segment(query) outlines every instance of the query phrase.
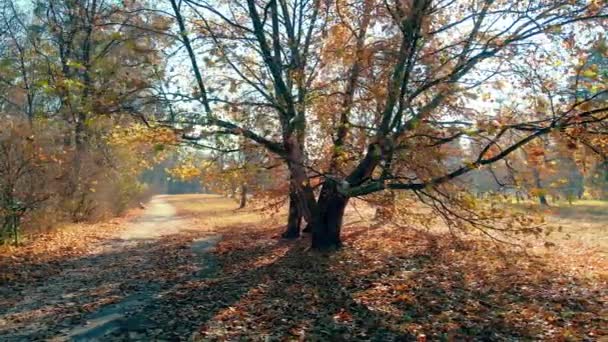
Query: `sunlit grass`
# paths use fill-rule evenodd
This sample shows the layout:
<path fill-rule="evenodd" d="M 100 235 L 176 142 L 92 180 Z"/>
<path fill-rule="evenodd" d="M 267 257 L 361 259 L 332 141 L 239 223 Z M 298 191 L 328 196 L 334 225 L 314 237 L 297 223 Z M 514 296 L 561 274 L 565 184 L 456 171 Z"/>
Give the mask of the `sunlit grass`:
<path fill-rule="evenodd" d="M 203 225 L 208 229 L 214 229 L 219 230 L 237 225 L 256 225 L 264 223 L 271 225 L 276 225 L 280 218 L 277 214 L 275 218 L 254 207 L 250 207 L 243 209 L 238 209 L 238 203 L 233 199 L 218 195 L 202 194 L 194 195 L 175 195 L 164 197 L 168 202 L 176 207 L 178 216 L 188 216 L 193 217 L 197 220 L 199 225 Z"/>
<path fill-rule="evenodd" d="M 553 243 L 559 248 L 567 248 L 574 251 L 579 251 L 585 249 L 590 248 L 601 254 L 608 255 L 608 201 L 592 200 L 576 200 L 571 203 L 565 200 L 549 202 L 549 207 L 542 206 L 536 202 L 528 201 L 517 204 L 510 205 L 511 209 L 520 212 L 535 214 L 542 214 L 546 220 L 546 231 L 551 232 L 549 235 L 545 237 L 547 241 Z"/>
<path fill-rule="evenodd" d="M 602 220 L 602 216 L 608 225 L 608 201 L 590 200 L 582 200 L 578 201 L 574 201 L 571 205 L 567 202 L 558 202 L 554 204 L 551 208 L 552 213 L 556 214 L 560 216 L 565 217 L 575 216 L 577 217 L 589 215 L 594 216 L 598 216 Z"/>
<path fill-rule="evenodd" d="M 546 219 L 546 230 L 552 233 L 543 238 L 559 246 L 568 246 L 576 248 L 589 248 L 598 249 L 601 254 L 608 254 L 608 202 L 596 200 L 578 200 L 570 204 L 566 201 L 554 202 L 548 207 L 542 207 L 538 203 L 530 201 L 510 205 L 511 209 L 532 214 L 543 214 Z M 285 224 L 285 209 L 273 216 L 259 210 L 253 205 L 244 209 L 238 209 L 238 203 L 233 199 L 222 196 L 205 194 L 194 194 L 192 195 L 181 195 L 165 196 L 166 200 L 177 208 L 178 216 L 190 216 L 197 220 L 197 225 L 216 230 L 231 229 L 235 226 L 239 226 L 243 229 L 252 229 L 276 227 L 276 234 L 280 233 L 281 226 Z M 351 224 L 364 225 L 373 223 L 373 209 L 361 204 L 349 207 L 345 221 L 345 233 Z"/>

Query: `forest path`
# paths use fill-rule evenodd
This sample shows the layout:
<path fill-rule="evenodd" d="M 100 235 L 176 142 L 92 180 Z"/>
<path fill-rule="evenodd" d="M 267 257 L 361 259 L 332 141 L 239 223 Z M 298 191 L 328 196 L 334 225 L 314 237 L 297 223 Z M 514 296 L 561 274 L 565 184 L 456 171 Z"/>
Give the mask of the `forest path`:
<path fill-rule="evenodd" d="M 23 299 L 15 306 L 5 311 L 0 307 L 0 340 L 23 341 L 40 339 L 58 341 L 73 340 L 77 341 L 104 340 L 111 339 L 113 334 L 118 339 L 138 340 L 141 332 L 158 328 L 150 319 L 155 313 L 164 310 L 158 301 L 162 301 L 163 293 L 184 282 L 205 278 L 212 274 L 215 267 L 213 258 L 209 253 L 219 241 L 221 237 L 215 233 L 198 229 L 188 218 L 176 216 L 176 209 L 166 200 L 167 196 L 156 196 L 149 203 L 143 214 L 110 239 L 106 239 L 91 248 L 91 252 L 81 258 L 63 261 L 62 272 L 35 286 L 23 288 L 20 294 Z"/>

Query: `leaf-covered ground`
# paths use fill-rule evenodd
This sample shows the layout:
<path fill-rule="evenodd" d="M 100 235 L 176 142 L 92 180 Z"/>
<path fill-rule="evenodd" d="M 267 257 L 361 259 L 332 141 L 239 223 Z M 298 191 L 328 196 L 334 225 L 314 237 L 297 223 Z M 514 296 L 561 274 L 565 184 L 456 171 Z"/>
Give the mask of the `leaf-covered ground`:
<path fill-rule="evenodd" d="M 38 310 L 57 309 L 51 314 L 23 315 L 32 333 L 26 337 L 43 338 L 58 336 L 69 327 L 83 323 L 89 314 L 109 303 L 119 302 L 129 295 L 153 288 L 156 294 L 142 309 L 147 323 L 137 329 L 117 331 L 106 339 L 131 340 L 338 340 L 408 341 L 413 340 L 598 340 L 607 335 L 608 280 L 606 251 L 567 244 L 554 248 L 509 249 L 481 241 L 464 241 L 457 245 L 448 237 L 409 230 L 370 226 L 361 222 L 347 225 L 344 236 L 345 248 L 329 255 L 309 251 L 307 237 L 293 242 L 277 240 L 281 217 L 268 218 L 255 211 L 234 211 L 235 205 L 231 200 L 205 196 L 178 196 L 167 198 L 177 209 L 177 216 L 188 222 L 189 228 L 178 233 L 109 252 L 100 258 L 96 270 L 81 278 L 86 285 L 76 296 L 48 298 L 42 295 Z M 209 262 L 213 262 L 215 270 L 203 277 L 196 276 L 196 257 L 189 248 L 193 240 L 210 232 L 223 235 Z M 61 264 L 80 263 L 100 256 L 94 254 L 57 262 Z M 0 338 L 18 336 L 0 323 Z M 64 274 L 63 282 L 75 281 L 78 276 Z M 21 323 L 9 320 L 8 325 L 19 328 Z M 33 330 L 32 319 L 44 327 Z M 45 281 L 63 281 L 59 277 Z"/>
<path fill-rule="evenodd" d="M 203 312 L 200 336 L 204 339 L 234 339 L 271 336 L 279 338 L 313 340 L 414 340 L 423 335 L 432 340 L 473 338 L 486 340 L 549 339 L 595 340 L 607 334 L 607 313 L 606 260 L 589 251 L 569 256 L 555 252 L 541 255 L 510 250 L 498 251 L 494 245 L 481 242 L 468 242 L 458 248 L 445 237 L 394 230 L 348 227 L 345 239 L 347 247 L 337 253 L 321 255 L 306 250 L 306 240 L 290 243 L 278 242 L 271 237 L 276 228 L 251 232 L 251 227 L 242 227 L 233 234 L 226 234 L 218 252 L 223 271 L 220 279 L 188 284 L 182 291 L 184 305 L 196 299 Z M 199 292 L 205 294 L 200 302 Z"/>

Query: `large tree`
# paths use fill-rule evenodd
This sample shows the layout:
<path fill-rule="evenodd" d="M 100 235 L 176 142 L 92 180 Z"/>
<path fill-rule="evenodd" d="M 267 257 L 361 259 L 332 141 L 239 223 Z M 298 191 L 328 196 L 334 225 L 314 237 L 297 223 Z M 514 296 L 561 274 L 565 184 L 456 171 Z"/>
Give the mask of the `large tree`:
<path fill-rule="evenodd" d="M 608 109 L 598 98 L 605 93 L 605 77 L 579 61 L 580 42 L 590 42 L 607 27 L 608 5 L 601 1 L 542 0 L 517 1 L 483 0 L 327 1 L 315 0 L 219 1 L 169 0 L 179 34 L 179 41 L 185 50 L 197 88 L 192 97 L 200 102 L 203 112 L 193 113 L 184 121 L 209 134 L 227 134 L 245 137 L 281 158 L 289 169 L 292 195 L 298 210 L 311 225 L 313 248 L 332 248 L 340 245 L 340 231 L 345 208 L 350 198 L 388 190 L 409 190 L 447 216 L 475 224 L 476 216 L 463 217 L 445 205 L 458 198 L 449 192 L 453 180 L 473 170 L 505 160 L 515 151 L 549 134 L 582 134 L 581 130 L 604 130 Z M 445 146 L 467 139 L 480 147 L 474 158 L 455 162 Z M 489 103 L 496 94 L 520 96 L 518 100 L 499 106 Z M 322 186 L 317 195 L 310 178 L 322 177 Z M 579 87 L 594 87 L 593 95 L 580 96 Z M 530 72 L 534 72 L 539 84 L 530 84 Z M 585 75 L 584 82 L 571 74 Z M 251 125 L 252 118 L 257 118 L 258 125 Z"/>

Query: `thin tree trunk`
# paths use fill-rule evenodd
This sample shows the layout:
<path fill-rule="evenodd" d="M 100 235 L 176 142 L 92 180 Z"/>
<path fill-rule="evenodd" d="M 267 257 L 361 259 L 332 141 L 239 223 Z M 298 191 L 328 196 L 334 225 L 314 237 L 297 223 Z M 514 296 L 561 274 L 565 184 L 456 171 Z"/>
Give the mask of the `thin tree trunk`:
<path fill-rule="evenodd" d="M 244 182 L 241 186 L 240 196 L 240 200 L 239 209 L 245 208 L 247 203 L 247 191 L 248 189 L 246 184 Z"/>
<path fill-rule="evenodd" d="M 516 200 L 516 202 L 519 203 L 523 200 L 521 193 L 518 191 L 517 190 L 515 194 Z"/>
<path fill-rule="evenodd" d="M 11 218 L 12 220 L 12 227 L 14 240 L 14 244 L 15 246 L 19 246 L 19 218 L 17 215 L 13 214 Z"/>
<path fill-rule="evenodd" d="M 538 195 L 540 204 L 543 206 L 549 206 L 546 196 L 543 191 L 545 191 L 544 190 L 540 176 L 540 172 L 535 168 L 533 168 L 533 174 L 535 181 L 536 188 L 540 191 Z"/>
<path fill-rule="evenodd" d="M 539 203 L 543 206 L 549 206 L 548 202 L 545 195 L 541 194 L 540 196 L 539 194 Z"/>

